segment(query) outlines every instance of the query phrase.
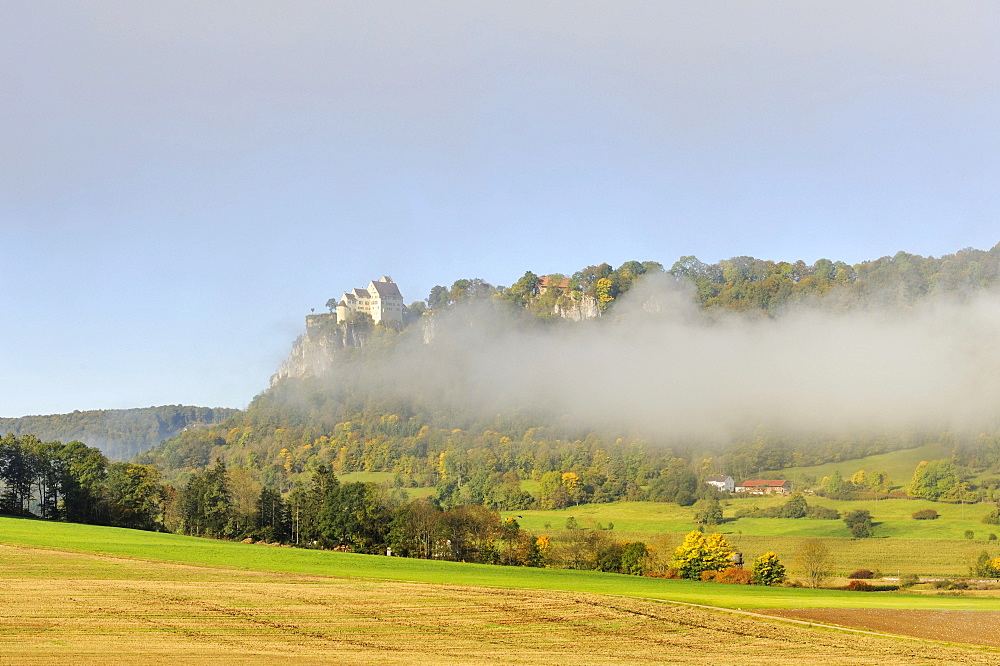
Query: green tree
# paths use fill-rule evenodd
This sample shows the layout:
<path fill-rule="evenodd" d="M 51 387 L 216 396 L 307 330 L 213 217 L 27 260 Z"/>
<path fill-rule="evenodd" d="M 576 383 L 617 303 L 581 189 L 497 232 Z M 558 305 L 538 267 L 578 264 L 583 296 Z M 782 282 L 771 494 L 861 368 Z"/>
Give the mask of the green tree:
<path fill-rule="evenodd" d="M 907 492 L 910 496 L 936 500 L 948 494 L 959 482 L 958 475 L 953 462 L 947 459 L 930 461 L 923 461 L 918 464 Z"/>
<path fill-rule="evenodd" d="M 621 573 L 633 575 L 643 575 L 648 558 L 647 554 L 648 550 L 646 544 L 642 542 L 628 542 L 623 545 L 621 552 Z"/>
<path fill-rule="evenodd" d="M 845 515 L 844 520 L 854 538 L 867 538 L 872 536 L 873 527 L 872 516 L 868 510 L 857 509 L 849 512 Z"/>
<path fill-rule="evenodd" d="M 712 498 L 705 500 L 700 500 L 696 506 L 695 517 L 695 521 L 701 524 L 712 526 L 720 525 L 723 521 L 723 511 L 720 503 L 716 498 Z"/>
<path fill-rule="evenodd" d="M 673 556 L 674 566 L 679 570 L 681 577 L 698 581 L 703 571 L 719 571 L 731 565 L 731 557 L 734 551 L 722 533 L 715 533 L 706 535 L 699 531 L 693 531 L 686 536 L 684 541 L 675 551 Z"/>
<path fill-rule="evenodd" d="M 119 462 L 115 462 L 108 467 L 106 482 L 106 501 L 109 507 L 110 521 L 112 525 L 136 529 L 155 530 L 161 525 L 161 504 L 163 497 L 163 488 L 159 481 L 160 477 L 159 471 L 150 466 Z"/>
<path fill-rule="evenodd" d="M 754 560 L 751 571 L 751 579 L 754 584 L 771 586 L 780 584 L 784 581 L 786 574 L 785 568 L 774 552 L 767 552 Z"/>

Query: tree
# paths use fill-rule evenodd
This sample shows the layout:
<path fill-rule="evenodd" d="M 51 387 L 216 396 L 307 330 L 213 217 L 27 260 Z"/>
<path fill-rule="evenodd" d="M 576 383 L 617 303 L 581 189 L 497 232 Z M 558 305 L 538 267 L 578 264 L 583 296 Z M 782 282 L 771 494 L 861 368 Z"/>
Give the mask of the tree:
<path fill-rule="evenodd" d="M 936 500 L 948 494 L 959 481 L 957 472 L 953 462 L 947 458 L 933 461 L 923 461 L 918 464 L 907 492 L 910 496 Z"/>
<path fill-rule="evenodd" d="M 829 549 L 820 539 L 807 539 L 801 545 L 796 555 L 797 567 L 804 572 L 811 587 L 818 588 L 830 577 L 833 563 Z"/>
<path fill-rule="evenodd" d="M 644 542 L 628 542 L 623 545 L 621 553 L 621 573 L 633 575 L 643 575 L 646 565 L 648 548 Z"/>
<path fill-rule="evenodd" d="M 711 526 L 715 526 L 723 522 L 723 511 L 720 502 L 714 498 L 706 500 L 701 500 L 695 513 L 695 521 L 699 523 Z"/>
<path fill-rule="evenodd" d="M 867 538 L 871 536 L 873 528 L 872 517 L 868 510 L 857 509 L 851 511 L 846 514 L 843 520 L 851 532 L 854 538 Z"/>
<path fill-rule="evenodd" d="M 699 531 L 693 531 L 687 535 L 683 543 L 675 550 L 673 558 L 675 567 L 679 570 L 681 577 L 699 581 L 703 571 L 719 571 L 730 566 L 733 549 L 721 533 L 713 533 L 707 536 Z"/>
<path fill-rule="evenodd" d="M 794 493 L 790 499 L 781 507 L 781 517 L 794 519 L 806 517 L 809 508 L 805 497 L 800 493 Z"/>
<path fill-rule="evenodd" d="M 325 304 L 331 314 L 332 314 L 340 301 L 336 298 L 330 298 Z"/>
<path fill-rule="evenodd" d="M 767 552 L 754 560 L 751 571 L 751 579 L 754 584 L 771 586 L 780 584 L 784 581 L 786 573 L 784 565 L 780 562 L 777 556 L 774 552 Z"/>
<path fill-rule="evenodd" d="M 596 282 L 595 291 L 599 308 L 602 312 L 606 310 L 613 300 L 615 299 L 614 286 L 613 282 L 607 278 L 601 278 Z"/>
<path fill-rule="evenodd" d="M 129 463 L 115 462 L 108 467 L 106 485 L 106 500 L 109 507 L 111 525 L 136 529 L 154 530 L 162 523 L 160 518 L 163 489 L 159 482 L 160 474 L 154 467 Z"/>

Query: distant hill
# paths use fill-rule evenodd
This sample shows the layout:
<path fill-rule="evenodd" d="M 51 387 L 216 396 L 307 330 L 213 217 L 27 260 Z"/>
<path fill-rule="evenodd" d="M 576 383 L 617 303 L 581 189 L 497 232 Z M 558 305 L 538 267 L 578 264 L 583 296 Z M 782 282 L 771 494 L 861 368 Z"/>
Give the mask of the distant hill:
<path fill-rule="evenodd" d="M 26 416 L 18 418 L 0 418 L 0 433 L 18 435 L 33 434 L 43 441 L 79 441 L 99 449 L 110 458 L 116 460 L 127 460 L 189 429 L 218 424 L 241 412 L 228 408 L 212 408 L 177 405 L 117 410 L 76 411 L 66 414 Z"/>

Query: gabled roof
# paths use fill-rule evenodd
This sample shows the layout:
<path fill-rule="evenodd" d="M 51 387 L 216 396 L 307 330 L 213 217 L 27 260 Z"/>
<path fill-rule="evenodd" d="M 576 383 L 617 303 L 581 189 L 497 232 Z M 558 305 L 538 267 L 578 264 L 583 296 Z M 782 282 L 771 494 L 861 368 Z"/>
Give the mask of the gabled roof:
<path fill-rule="evenodd" d="M 569 286 L 570 278 L 554 278 L 550 279 L 548 275 L 539 277 L 539 288 L 548 288 L 552 287 L 562 289 L 567 289 Z"/>
<path fill-rule="evenodd" d="M 379 296 L 383 298 L 390 297 L 395 297 L 402 298 L 402 297 L 397 285 L 393 282 L 389 281 L 373 281 L 370 286 L 374 289 Z"/>
<path fill-rule="evenodd" d="M 368 290 L 363 288 L 356 288 L 352 291 L 357 297 L 362 298 L 370 298 L 371 296 Z"/>
<path fill-rule="evenodd" d="M 745 487 L 780 487 L 788 484 L 788 480 L 747 480 L 738 485 Z"/>
<path fill-rule="evenodd" d="M 705 479 L 706 482 L 724 482 L 728 480 L 732 480 L 732 478 L 728 476 L 710 476 Z"/>

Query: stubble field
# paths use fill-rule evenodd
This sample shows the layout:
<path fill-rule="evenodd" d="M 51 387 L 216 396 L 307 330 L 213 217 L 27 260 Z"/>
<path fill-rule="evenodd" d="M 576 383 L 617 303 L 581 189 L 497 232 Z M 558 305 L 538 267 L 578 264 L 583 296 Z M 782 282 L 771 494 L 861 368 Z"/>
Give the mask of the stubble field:
<path fill-rule="evenodd" d="M 595 594 L 324 577 L 162 563 L 0 545 L 0 662 L 7 664 L 98 663 L 227 663 L 251 659 L 256 663 L 609 663 L 717 663 L 718 649 L 739 660 L 764 659 L 773 664 L 827 663 L 960 664 L 998 662 L 1000 654 L 996 651 L 821 629 L 659 602 Z"/>

